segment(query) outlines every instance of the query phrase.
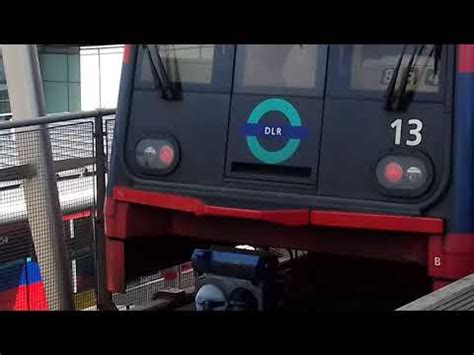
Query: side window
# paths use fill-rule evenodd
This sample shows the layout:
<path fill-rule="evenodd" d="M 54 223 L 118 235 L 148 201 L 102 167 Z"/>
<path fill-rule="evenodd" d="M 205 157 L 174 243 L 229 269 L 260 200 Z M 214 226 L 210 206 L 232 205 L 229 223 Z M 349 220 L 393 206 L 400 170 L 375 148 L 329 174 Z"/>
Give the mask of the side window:
<path fill-rule="evenodd" d="M 184 90 L 195 91 L 203 91 L 215 90 L 220 91 L 230 87 L 232 69 L 231 71 L 234 50 L 233 46 L 224 45 L 198 44 L 169 44 L 165 45 L 157 45 L 162 62 L 168 76 L 171 81 L 181 83 Z M 143 45 L 139 53 L 136 80 L 136 87 L 145 89 L 154 88 L 152 70 L 147 51 Z"/>
<path fill-rule="evenodd" d="M 324 84 L 326 53 L 326 46 L 316 45 L 297 45 L 242 45 L 237 48 L 234 91 L 238 93 L 248 93 L 317 96 L 322 95 Z"/>

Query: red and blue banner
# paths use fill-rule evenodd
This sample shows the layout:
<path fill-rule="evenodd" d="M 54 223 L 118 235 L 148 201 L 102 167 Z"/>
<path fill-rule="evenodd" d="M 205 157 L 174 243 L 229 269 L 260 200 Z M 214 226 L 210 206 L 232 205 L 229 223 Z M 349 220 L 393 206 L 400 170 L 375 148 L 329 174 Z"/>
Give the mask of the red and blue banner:
<path fill-rule="evenodd" d="M 48 307 L 43 283 L 41 279 L 41 273 L 38 263 L 30 258 L 20 259 L 7 263 L 0 266 L 0 311 L 11 310 L 48 310 Z"/>

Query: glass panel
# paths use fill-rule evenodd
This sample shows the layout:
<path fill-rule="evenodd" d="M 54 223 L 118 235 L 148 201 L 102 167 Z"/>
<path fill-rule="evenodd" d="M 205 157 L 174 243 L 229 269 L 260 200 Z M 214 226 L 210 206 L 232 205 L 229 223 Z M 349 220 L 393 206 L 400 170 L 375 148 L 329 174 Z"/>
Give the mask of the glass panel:
<path fill-rule="evenodd" d="M 404 45 L 354 45 L 353 50 L 351 72 L 351 88 L 357 90 L 364 90 L 381 91 L 386 90 L 389 83 L 392 77 Z M 435 74 L 434 69 L 435 59 L 433 45 L 425 45 L 420 55 L 415 57 L 412 68 L 408 78 L 408 82 L 407 91 L 411 91 L 431 93 L 438 93 L 440 88 L 439 79 L 439 71 Z M 412 54 L 414 49 L 413 45 L 407 46 L 398 75 L 396 89 L 400 83 L 404 72 Z"/>
<path fill-rule="evenodd" d="M 68 80 L 68 76 L 67 55 L 61 54 L 40 54 L 40 60 L 42 72 L 42 77 L 43 81 L 48 81 L 65 82 Z"/>
<path fill-rule="evenodd" d="M 159 52 L 168 75 L 171 81 L 176 82 L 195 84 L 211 84 L 212 80 L 215 45 L 159 45 Z M 140 74 L 140 81 L 153 82 L 151 67 L 146 52 L 144 52 Z"/>
<path fill-rule="evenodd" d="M 69 90 L 69 110 L 70 112 L 81 111 L 81 85 L 78 83 L 70 83 L 68 84 Z"/>
<path fill-rule="evenodd" d="M 296 44 L 294 45 L 253 45 L 239 46 L 238 51 L 243 51 L 243 66 L 241 75 L 241 79 L 238 84 L 244 88 L 279 88 L 302 89 L 310 89 L 316 87 L 317 63 L 317 58 L 318 45 L 304 45 Z"/>
<path fill-rule="evenodd" d="M 81 110 L 93 110 L 101 106 L 100 94 L 100 72 L 99 53 L 98 49 L 81 48 L 80 57 L 80 72 L 81 94 Z"/>
<path fill-rule="evenodd" d="M 68 55 L 68 76 L 69 82 L 80 82 L 80 58 L 79 54 L 75 54 L 73 55 Z"/>
<path fill-rule="evenodd" d="M 100 50 L 100 107 L 105 108 L 113 108 L 117 107 L 117 103 L 120 83 L 123 57 L 123 48 L 116 48 L 114 53 L 110 48 L 106 51 Z"/>
<path fill-rule="evenodd" d="M 69 111 L 68 92 L 68 83 L 48 82 L 44 82 L 44 90 L 46 102 L 46 105 L 48 113 L 56 113 L 67 112 Z"/>

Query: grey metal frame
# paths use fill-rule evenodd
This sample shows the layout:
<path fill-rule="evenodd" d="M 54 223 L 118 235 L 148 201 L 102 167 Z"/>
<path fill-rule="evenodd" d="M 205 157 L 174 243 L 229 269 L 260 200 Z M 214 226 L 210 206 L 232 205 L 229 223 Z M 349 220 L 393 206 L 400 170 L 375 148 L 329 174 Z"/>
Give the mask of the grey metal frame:
<path fill-rule="evenodd" d="M 67 122 L 80 119 L 89 119 L 94 118 L 100 115 L 105 116 L 114 115 L 116 111 L 115 109 L 100 109 L 96 110 L 88 111 L 83 111 L 75 113 L 61 113 L 51 114 L 39 117 L 25 121 L 15 121 L 4 123 L 0 123 L 0 130 L 17 128 L 24 127 L 29 127 L 37 125 L 41 125 Z"/>

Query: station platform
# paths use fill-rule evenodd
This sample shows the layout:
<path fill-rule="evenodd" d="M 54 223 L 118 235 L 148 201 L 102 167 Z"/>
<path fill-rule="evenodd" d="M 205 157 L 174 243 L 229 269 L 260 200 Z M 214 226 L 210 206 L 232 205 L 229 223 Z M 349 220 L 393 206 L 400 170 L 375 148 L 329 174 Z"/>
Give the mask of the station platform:
<path fill-rule="evenodd" d="M 397 311 L 474 311 L 474 273 L 433 292 L 397 309 Z"/>

